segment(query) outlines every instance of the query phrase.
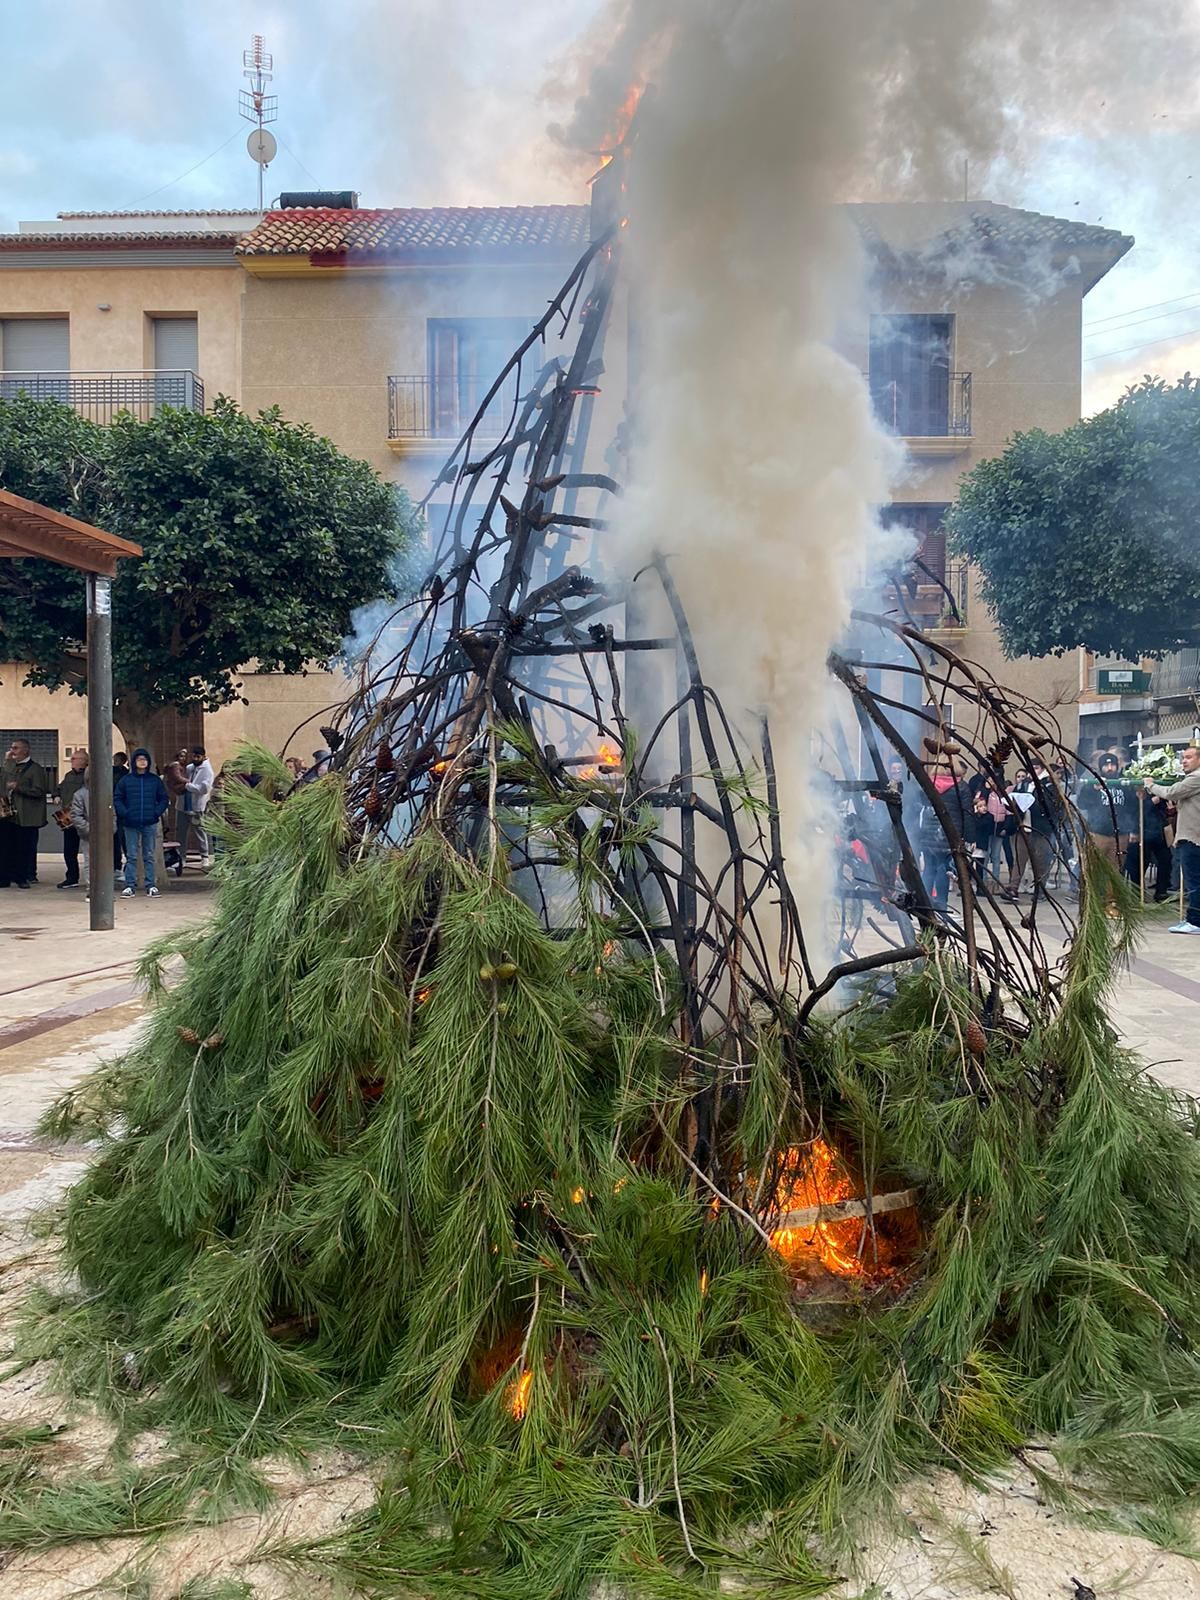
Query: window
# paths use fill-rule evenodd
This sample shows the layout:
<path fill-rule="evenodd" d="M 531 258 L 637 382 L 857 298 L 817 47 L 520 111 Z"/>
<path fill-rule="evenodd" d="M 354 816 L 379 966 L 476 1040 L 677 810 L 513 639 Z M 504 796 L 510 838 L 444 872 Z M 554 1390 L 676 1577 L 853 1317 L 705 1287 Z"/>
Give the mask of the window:
<path fill-rule="evenodd" d="M 154 400 L 157 407 L 166 406 L 192 409 L 192 396 L 193 381 L 198 370 L 198 323 L 195 316 L 181 317 L 153 317 Z"/>
<path fill-rule="evenodd" d="M 474 318 L 470 319 L 429 319 L 428 326 L 431 419 L 435 435 L 458 434 L 470 423 L 482 400 L 517 346 L 527 336 L 533 318 Z M 515 372 L 508 379 L 489 407 L 486 420 L 496 427 L 504 427 L 518 392 Z"/>
<path fill-rule="evenodd" d="M 6 752 L 15 738 L 22 738 L 29 742 L 32 759 L 46 768 L 52 782 L 56 782 L 59 757 L 59 732 L 58 728 L 50 729 L 11 728 L 0 730 L 0 755 Z"/>
<path fill-rule="evenodd" d="M 157 317 L 153 319 L 154 351 L 154 367 L 157 372 L 198 372 L 198 323 L 195 316 L 187 317 Z"/>
<path fill-rule="evenodd" d="M 966 563 L 947 556 L 944 518 L 950 506 L 946 503 L 891 505 L 883 512 L 884 526 L 906 528 L 914 539 L 915 548 L 895 593 L 902 609 L 923 626 L 960 627 L 966 622 L 968 588 Z"/>
<path fill-rule="evenodd" d="M 872 316 L 870 327 L 869 360 L 869 384 L 876 413 L 899 435 L 909 437 L 943 436 L 960 430 L 951 426 L 951 378 L 954 317 L 949 315 L 906 315 Z"/>
<path fill-rule="evenodd" d="M 36 399 L 49 398 L 67 400 L 69 391 L 69 320 L 65 317 L 48 318 L 9 318 L 0 320 L 0 398 L 8 398 L 19 393 L 27 393 Z"/>

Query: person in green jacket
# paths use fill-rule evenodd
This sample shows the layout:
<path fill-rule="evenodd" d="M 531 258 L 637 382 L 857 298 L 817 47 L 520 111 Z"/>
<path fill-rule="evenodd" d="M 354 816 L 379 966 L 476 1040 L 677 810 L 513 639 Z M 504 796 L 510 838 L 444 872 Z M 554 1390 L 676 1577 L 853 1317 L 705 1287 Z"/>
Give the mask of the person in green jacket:
<path fill-rule="evenodd" d="M 50 786 L 46 769 L 33 761 L 28 741 L 19 737 L 13 740 L 0 774 L 12 813 L 11 821 L 5 826 L 4 848 L 0 855 L 0 887 L 27 887 L 36 880 L 38 833 L 47 821 L 47 797 Z"/>

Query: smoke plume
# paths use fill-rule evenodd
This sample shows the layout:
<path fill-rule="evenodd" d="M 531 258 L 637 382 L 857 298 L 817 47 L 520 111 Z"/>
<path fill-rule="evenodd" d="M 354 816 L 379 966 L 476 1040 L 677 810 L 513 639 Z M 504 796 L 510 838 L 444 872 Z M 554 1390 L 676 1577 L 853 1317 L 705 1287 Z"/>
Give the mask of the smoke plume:
<path fill-rule="evenodd" d="M 1068 120 L 1074 128 L 1144 115 L 1164 85 L 1163 29 L 1175 28 L 1175 46 L 1188 61 L 1196 57 L 1197 24 L 1189 6 L 1166 0 L 1137 15 L 1091 0 L 1032 12 L 1010 0 L 837 0 L 626 0 L 609 6 L 561 89 L 577 94 L 573 118 L 552 130 L 561 145 L 583 151 L 600 148 L 631 82 L 652 82 L 635 149 L 627 247 L 636 286 L 638 367 L 631 483 L 613 542 L 629 572 L 657 552 L 669 556 L 715 688 L 746 721 L 765 711 L 775 730 L 788 849 L 798 887 L 813 883 L 812 830 L 819 822 L 810 738 L 827 724 L 825 655 L 847 627 L 852 594 L 867 575 L 882 538 L 876 513 L 901 469 L 897 447 L 874 421 L 862 375 L 837 352 L 838 329 L 867 311 L 861 250 L 836 203 L 852 199 L 952 199 L 961 193 L 962 162 L 969 159 L 977 182 L 1017 172 L 1028 151 Z"/>

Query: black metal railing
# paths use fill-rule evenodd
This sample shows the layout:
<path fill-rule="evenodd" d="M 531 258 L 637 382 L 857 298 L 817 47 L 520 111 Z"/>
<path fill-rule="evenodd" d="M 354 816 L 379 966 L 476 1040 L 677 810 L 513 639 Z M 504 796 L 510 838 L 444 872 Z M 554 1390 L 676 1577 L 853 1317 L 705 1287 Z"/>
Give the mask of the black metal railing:
<path fill-rule="evenodd" d="M 896 433 L 906 438 L 969 438 L 972 434 L 972 374 L 968 372 L 940 373 L 940 381 L 924 385 L 919 394 L 894 381 L 885 382 L 871 381 L 872 400 L 877 416 Z"/>
<path fill-rule="evenodd" d="M 1154 665 L 1151 683 L 1151 692 L 1155 700 L 1186 699 L 1200 695 L 1200 649 L 1190 648 L 1173 653 Z"/>
<path fill-rule="evenodd" d="M 152 371 L 29 371 L 0 373 L 0 400 L 11 400 L 23 395 L 36 400 L 55 399 L 97 423 L 108 424 L 122 411 L 144 421 L 166 408 L 204 411 L 205 399 L 203 381 L 189 369 Z"/>
<path fill-rule="evenodd" d="M 933 565 L 915 562 L 900 581 L 900 586 L 889 585 L 884 599 L 894 602 L 904 613 L 925 630 L 966 628 L 968 623 L 969 569 L 965 561 L 952 560 Z"/>
<path fill-rule="evenodd" d="M 475 379 L 442 378 L 428 375 L 405 374 L 388 376 L 388 435 L 389 439 L 420 438 L 457 439 L 470 424 L 490 386 Z M 507 427 L 514 413 L 516 396 L 515 373 L 489 404 L 477 430 L 482 437 L 498 437 Z"/>

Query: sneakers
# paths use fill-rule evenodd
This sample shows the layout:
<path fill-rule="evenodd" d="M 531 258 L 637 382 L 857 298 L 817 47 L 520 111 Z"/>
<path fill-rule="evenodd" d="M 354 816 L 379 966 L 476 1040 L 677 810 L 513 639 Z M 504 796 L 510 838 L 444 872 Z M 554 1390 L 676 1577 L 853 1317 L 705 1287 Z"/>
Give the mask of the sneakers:
<path fill-rule="evenodd" d="M 160 892 L 156 886 L 149 886 L 146 891 L 147 897 L 159 897 Z"/>
<path fill-rule="evenodd" d="M 1187 935 L 1200 934 L 1200 925 L 1196 925 L 1185 921 L 1171 926 L 1168 930 L 1170 933 Z"/>
<path fill-rule="evenodd" d="M 59 890 L 74 888 L 79 886 L 79 880 L 67 880 L 60 882 L 57 886 Z"/>
<path fill-rule="evenodd" d="M 134 897 L 136 890 L 132 887 L 127 886 L 121 890 L 122 897 Z"/>

